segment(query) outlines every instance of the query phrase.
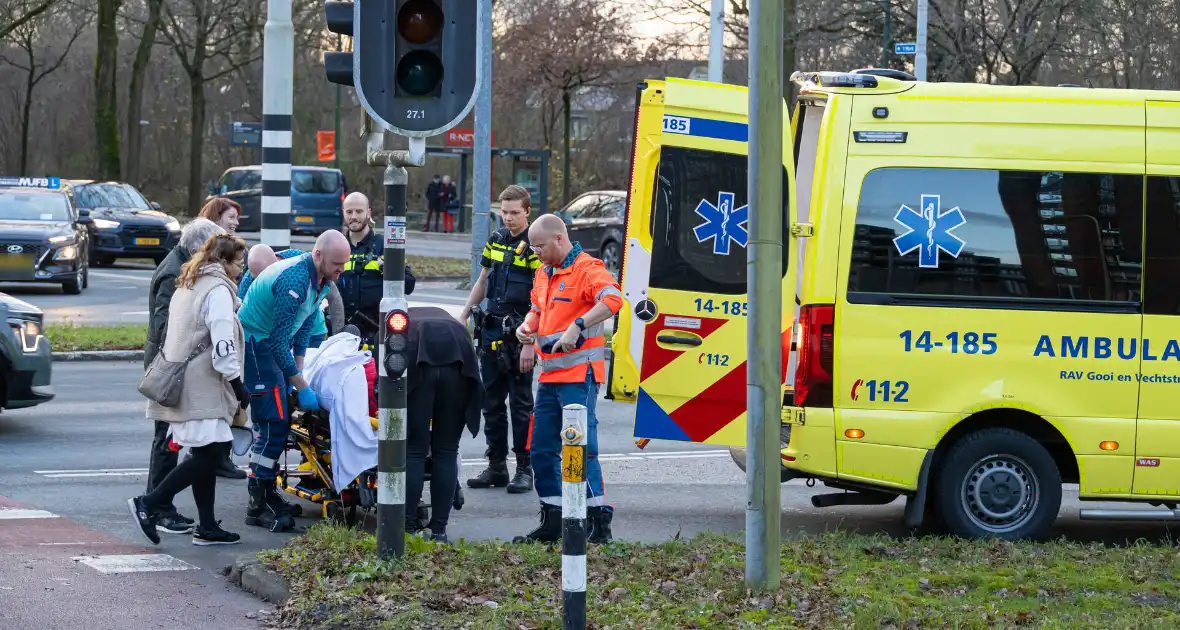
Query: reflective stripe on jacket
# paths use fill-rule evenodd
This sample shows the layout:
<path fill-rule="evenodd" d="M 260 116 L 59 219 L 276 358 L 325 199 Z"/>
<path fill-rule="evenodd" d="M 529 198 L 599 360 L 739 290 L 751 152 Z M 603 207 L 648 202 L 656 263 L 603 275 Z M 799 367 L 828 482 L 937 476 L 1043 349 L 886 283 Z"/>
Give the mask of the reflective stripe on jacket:
<path fill-rule="evenodd" d="M 535 343 L 540 371 L 539 381 L 543 383 L 583 383 L 586 376 L 586 365 L 592 366 L 596 383 L 605 383 L 605 328 L 603 323 L 591 326 L 581 334 L 586 338 L 583 345 L 568 352 L 543 352 L 541 348 L 559 339 L 577 318 L 582 317 L 599 302 L 605 303 L 616 314 L 622 306 L 621 292 L 618 284 L 599 259 L 582 252 L 577 254 L 570 266 L 555 269 L 547 265 L 537 270 L 531 295 L 531 308 L 539 317 Z"/>

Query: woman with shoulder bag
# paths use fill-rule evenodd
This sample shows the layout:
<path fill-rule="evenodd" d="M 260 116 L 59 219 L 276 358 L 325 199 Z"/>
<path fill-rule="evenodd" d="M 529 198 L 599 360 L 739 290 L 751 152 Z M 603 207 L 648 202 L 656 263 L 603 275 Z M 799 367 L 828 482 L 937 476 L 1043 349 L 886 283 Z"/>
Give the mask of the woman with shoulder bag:
<path fill-rule="evenodd" d="M 237 297 L 236 279 L 241 275 L 246 245 L 241 239 L 225 234 L 214 234 L 183 267 L 177 281 L 177 289 L 171 300 L 165 342 L 157 362 L 186 362 L 181 368 L 180 392 L 175 405 L 164 406 L 149 396 L 147 419 L 169 422 L 171 440 L 182 447 L 189 447 L 193 455 L 178 465 L 150 493 L 129 499 L 127 503 L 137 526 L 153 544 L 159 544 L 160 537 L 156 527 L 159 509 L 170 504 L 175 495 L 191 485 L 199 517 L 193 532 L 193 545 L 233 544 L 239 542 L 240 536 L 222 529 L 214 516 L 214 507 L 217 466 L 228 454 L 236 430 L 244 430 L 249 396 L 242 380 L 242 366 L 244 350 L 243 331 L 235 314 L 241 302 Z"/>

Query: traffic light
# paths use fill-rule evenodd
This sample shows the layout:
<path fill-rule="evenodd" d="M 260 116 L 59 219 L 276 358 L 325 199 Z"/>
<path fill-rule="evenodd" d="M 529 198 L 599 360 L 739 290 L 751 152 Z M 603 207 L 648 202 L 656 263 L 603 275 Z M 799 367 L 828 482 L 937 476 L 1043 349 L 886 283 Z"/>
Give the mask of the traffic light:
<path fill-rule="evenodd" d="M 330 32 L 350 38 L 354 36 L 354 2 L 330 1 L 325 2 L 326 23 Z M 324 53 L 324 62 L 326 75 L 329 82 L 354 87 L 354 63 L 353 52 L 339 52 L 333 51 Z"/>
<path fill-rule="evenodd" d="M 385 323 L 387 328 L 386 333 L 383 362 L 387 376 L 391 378 L 400 378 L 408 366 L 408 340 L 407 333 L 410 323 L 407 313 L 402 310 L 392 310 L 387 314 Z"/>

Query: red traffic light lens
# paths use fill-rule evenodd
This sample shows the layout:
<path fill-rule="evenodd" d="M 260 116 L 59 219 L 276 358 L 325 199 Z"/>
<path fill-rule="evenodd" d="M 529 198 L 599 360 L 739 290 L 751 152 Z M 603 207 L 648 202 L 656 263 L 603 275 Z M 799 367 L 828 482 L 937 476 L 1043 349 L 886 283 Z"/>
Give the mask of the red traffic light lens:
<path fill-rule="evenodd" d="M 387 325 L 389 332 L 397 334 L 404 333 L 408 327 L 409 321 L 407 314 L 401 311 L 391 311 L 387 317 Z"/>
<path fill-rule="evenodd" d="M 432 40 L 439 36 L 444 22 L 444 16 L 438 5 L 432 0 L 411 0 L 404 4 L 398 14 L 398 30 L 402 37 L 413 44 L 422 44 Z"/>

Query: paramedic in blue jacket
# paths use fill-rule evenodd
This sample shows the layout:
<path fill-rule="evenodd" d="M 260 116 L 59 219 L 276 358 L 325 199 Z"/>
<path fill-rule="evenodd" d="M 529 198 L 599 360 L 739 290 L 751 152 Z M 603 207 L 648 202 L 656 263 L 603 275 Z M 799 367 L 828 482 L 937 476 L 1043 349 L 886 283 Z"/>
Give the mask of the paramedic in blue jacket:
<path fill-rule="evenodd" d="M 302 374 L 303 357 L 310 341 L 315 312 L 327 294 L 330 283 L 338 278 L 349 258 L 350 248 L 347 239 L 339 231 L 329 230 L 318 238 L 312 251 L 270 264 L 250 285 L 238 315 L 243 327 L 246 346 L 244 374 L 247 388 L 251 395 L 250 410 L 256 436 L 250 457 L 249 502 L 246 524 L 284 532 L 295 526 L 289 507 L 277 493 L 275 466 L 285 447 L 289 430 L 289 411 L 286 404 L 288 391 L 294 386 L 300 408 L 319 409 L 318 399 Z"/>

